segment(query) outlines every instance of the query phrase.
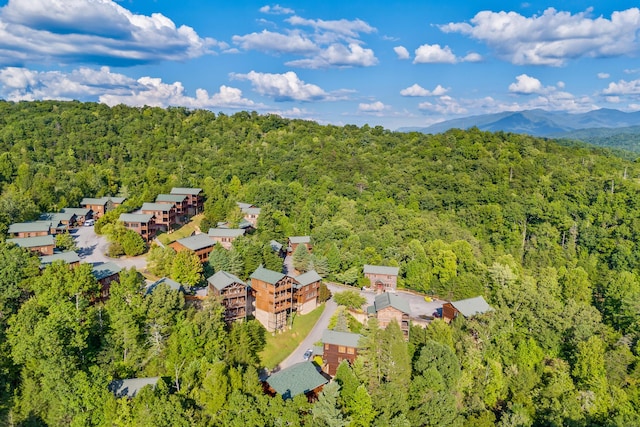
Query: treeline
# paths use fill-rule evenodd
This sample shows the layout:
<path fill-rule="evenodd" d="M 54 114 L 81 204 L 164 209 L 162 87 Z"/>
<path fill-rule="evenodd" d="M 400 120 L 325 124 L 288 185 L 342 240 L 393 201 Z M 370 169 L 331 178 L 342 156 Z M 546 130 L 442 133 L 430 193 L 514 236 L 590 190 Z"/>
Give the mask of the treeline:
<path fill-rule="evenodd" d="M 269 256 L 265 249 L 272 238 L 284 243 L 287 236 L 311 235 L 314 247 L 313 257 L 298 262 L 321 271 L 327 279 L 362 285 L 362 264 L 399 265 L 402 286 L 453 300 L 483 294 L 497 311 L 486 318 L 460 322 L 451 328 L 432 325 L 426 333 L 414 332 L 410 345 L 397 344 L 399 357 L 408 356 L 408 375 L 420 401 L 390 399 L 399 387 L 383 385 L 397 374 L 382 377 L 376 383 L 357 377 L 373 401 L 374 422 L 443 423 L 471 425 L 639 425 L 640 280 L 638 276 L 640 204 L 639 166 L 602 149 L 562 146 L 553 141 L 512 134 L 454 130 L 438 135 L 390 132 L 380 127 L 333 126 L 244 112 L 229 116 L 200 110 L 118 107 L 74 102 L 0 103 L 0 225 L 34 218 L 37 213 L 77 205 L 84 196 L 120 195 L 128 197 L 130 210 L 175 186 L 202 187 L 207 197 L 203 230 L 221 220 L 238 221 L 237 200 L 262 207 L 257 233 L 240 241 L 231 260 L 216 259 L 217 266 L 231 265 L 243 279 Z M 3 349 L 7 393 L 23 395 L 31 383 L 20 372 L 30 366 L 5 339 Z M 22 292 L 3 284 L 0 289 L 12 289 L 14 309 L 0 318 L 3 332 L 33 295 L 27 286 Z M 424 347 L 445 354 L 455 373 L 439 380 L 443 368 L 422 360 Z M 344 422 L 353 410 L 341 396 L 335 406 Z M 431 412 L 419 422 L 415 411 L 437 411 L 444 403 L 452 419 Z M 150 372 L 143 362 L 131 370 L 104 374 L 115 376 Z M 408 402 L 392 414 L 379 406 L 385 401 Z"/>

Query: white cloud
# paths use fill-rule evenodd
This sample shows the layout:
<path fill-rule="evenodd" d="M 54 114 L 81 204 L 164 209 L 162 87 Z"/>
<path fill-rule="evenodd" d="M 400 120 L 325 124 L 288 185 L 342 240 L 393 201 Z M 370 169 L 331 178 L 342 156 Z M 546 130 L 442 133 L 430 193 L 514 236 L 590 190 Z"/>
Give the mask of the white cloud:
<path fill-rule="evenodd" d="M 432 92 L 424 88 L 417 84 L 411 86 L 400 91 L 401 96 L 415 97 L 440 96 L 446 94 L 449 90 L 438 84 Z"/>
<path fill-rule="evenodd" d="M 286 62 L 285 65 L 313 69 L 335 67 L 364 67 L 376 65 L 378 61 L 374 54 L 373 50 L 364 48 L 356 44 L 349 44 L 349 46 L 345 46 L 341 44 L 333 44 L 312 58 Z"/>
<path fill-rule="evenodd" d="M 250 81 L 253 87 L 259 94 L 272 97 L 277 101 L 310 101 L 325 100 L 330 97 L 325 91 L 318 86 L 312 84 L 308 84 L 298 78 L 295 72 L 290 71 L 283 74 L 261 73 L 253 71 L 246 74 L 232 74 L 231 78 Z"/>
<path fill-rule="evenodd" d="M 609 83 L 608 87 L 602 91 L 602 94 L 612 96 L 635 95 L 640 95 L 640 80 L 624 81 L 626 80 L 619 80 L 617 83 L 613 82 Z"/>
<path fill-rule="evenodd" d="M 599 72 L 598 74 L 597 72 L 597 78 L 600 79 L 606 79 L 610 78 L 610 74 L 608 73 L 603 72 Z"/>
<path fill-rule="evenodd" d="M 456 57 L 448 46 L 442 47 L 438 44 L 430 45 L 426 43 L 415 50 L 415 56 L 414 63 L 454 63 L 458 62 Z"/>
<path fill-rule="evenodd" d="M 291 53 L 304 55 L 320 50 L 313 41 L 301 34 L 293 32 L 289 34 L 284 34 L 272 32 L 264 29 L 261 33 L 253 33 L 242 36 L 233 36 L 232 40 L 242 48 L 246 50 L 257 50 L 265 52 L 286 53 Z"/>
<path fill-rule="evenodd" d="M 481 62 L 484 58 L 479 54 L 475 52 L 472 52 L 468 54 L 462 59 L 465 62 Z"/>
<path fill-rule="evenodd" d="M 287 14 L 294 14 L 295 12 L 293 9 L 280 6 L 279 4 L 273 5 L 275 6 L 266 5 L 260 8 L 259 10 L 261 13 L 278 15 Z"/>
<path fill-rule="evenodd" d="M 122 74 L 111 72 L 108 67 L 102 67 L 98 70 L 85 67 L 66 73 L 55 71 L 35 71 L 24 68 L 8 67 L 0 70 L 0 95 L 11 101 L 46 99 L 69 100 L 73 99 L 90 100 L 98 100 L 109 105 L 123 104 L 139 106 L 147 105 L 154 106 L 184 106 L 192 108 L 210 108 L 214 107 L 231 108 L 257 108 L 262 106 L 244 98 L 240 90 L 222 85 L 219 92 L 210 96 L 206 90 L 197 88 L 195 97 L 186 96 L 182 82 L 164 83 L 159 78 L 143 77 L 136 80 Z"/>
<path fill-rule="evenodd" d="M 457 32 L 481 41 L 493 48 L 500 57 L 520 65 L 529 64 L 562 66 L 570 59 L 582 57 L 608 57 L 636 54 L 640 46 L 637 34 L 640 29 L 640 9 L 636 8 L 613 12 L 610 19 L 599 17 L 594 19 L 589 16 L 591 10 L 575 14 L 558 11 L 553 8 L 548 8 L 539 16 L 526 17 L 515 12 L 502 12 L 482 11 L 476 14 L 470 23 L 451 23 L 438 27 L 444 32 Z"/>
<path fill-rule="evenodd" d="M 377 113 L 384 111 L 387 107 L 381 102 L 380 101 L 376 101 L 372 103 L 360 103 L 358 107 L 358 111 L 362 112 Z"/>
<path fill-rule="evenodd" d="M 410 58 L 410 54 L 408 50 L 403 46 L 397 46 L 393 48 L 395 52 L 397 55 L 398 59 L 402 59 L 402 60 Z"/>
<path fill-rule="evenodd" d="M 164 60 L 182 60 L 211 53 L 214 46 L 225 48 L 225 44 L 219 43 L 213 39 L 200 37 L 192 28 L 184 25 L 177 27 L 173 21 L 161 14 L 155 13 L 150 16 L 135 14 L 110 0 L 13 0 L 0 9 L 0 64 L 11 65 L 50 61 L 66 63 L 77 61 L 125 65 L 154 62 Z"/>
<path fill-rule="evenodd" d="M 361 32 L 366 34 L 375 32 L 376 29 L 360 19 L 352 20 L 345 20 L 347 19 L 325 21 L 320 19 L 316 20 L 306 19 L 298 16 L 294 16 L 287 19 L 290 24 L 296 26 L 308 26 L 317 31 L 325 31 L 345 37 L 358 37 Z"/>
<path fill-rule="evenodd" d="M 525 74 L 522 74 L 516 77 L 517 82 L 509 84 L 509 91 L 513 93 L 524 94 L 542 93 L 543 87 L 541 83 L 538 79 L 529 76 Z"/>

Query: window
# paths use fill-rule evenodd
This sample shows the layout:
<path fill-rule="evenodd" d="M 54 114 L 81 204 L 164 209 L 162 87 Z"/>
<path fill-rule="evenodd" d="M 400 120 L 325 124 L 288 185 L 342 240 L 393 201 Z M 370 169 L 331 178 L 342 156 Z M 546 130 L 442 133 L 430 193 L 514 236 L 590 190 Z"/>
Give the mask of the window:
<path fill-rule="evenodd" d="M 327 343 L 324 344 L 324 349 L 327 350 L 329 350 L 330 345 Z"/>
<path fill-rule="evenodd" d="M 352 347 L 348 347 L 347 350 L 347 354 L 354 354 L 354 348 Z"/>
<path fill-rule="evenodd" d="M 339 346 L 338 348 L 338 352 L 341 353 L 346 353 L 346 351 L 345 346 Z"/>

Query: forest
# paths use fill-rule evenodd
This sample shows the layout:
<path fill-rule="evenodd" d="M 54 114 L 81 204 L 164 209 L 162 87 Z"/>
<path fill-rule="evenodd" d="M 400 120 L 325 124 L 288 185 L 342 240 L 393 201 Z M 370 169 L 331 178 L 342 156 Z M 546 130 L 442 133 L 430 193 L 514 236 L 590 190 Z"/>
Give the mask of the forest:
<path fill-rule="evenodd" d="M 126 270 L 104 304 L 91 304 L 97 289 L 89 270 L 55 264 L 40 272 L 38 258 L 15 246 L 0 241 L 0 425 L 69 426 L 278 426 L 282 425 L 353 426 L 640 426 L 640 166 L 625 155 L 585 145 L 565 146 L 556 141 L 517 134 L 454 130 L 435 135 L 392 132 L 379 126 L 325 125 L 244 111 L 233 115 L 181 108 L 132 107 L 61 101 L 0 102 L 0 235 L 4 236 L 10 223 L 35 219 L 41 213 L 77 206 L 83 197 L 127 196 L 126 209 L 132 210 L 175 187 L 201 187 L 206 195 L 204 229 L 223 220 L 238 220 L 237 201 L 253 203 L 262 209 L 256 234 L 240 239 L 229 255 L 213 256 L 207 272 L 231 266 L 243 280 L 261 263 L 273 262 L 264 250 L 270 240 L 286 241 L 287 236 L 310 235 L 314 245 L 313 256 L 304 261 L 326 279 L 360 287 L 363 264 L 399 266 L 399 286 L 448 300 L 483 295 L 496 311 L 487 315 L 446 324 L 437 320 L 424 329 L 413 327 L 407 343 L 397 327 L 381 330 L 374 320 L 365 325 L 362 354 L 354 365 L 342 364 L 335 379 L 312 404 L 302 397 L 287 400 L 265 395 L 259 378 L 260 354 L 266 333 L 256 321 L 225 326 L 220 305 L 213 301 L 199 310 L 186 306 L 181 295 L 163 288 L 142 297 L 143 278 L 134 270 Z M 117 398 L 106 387 L 112 379 L 162 376 L 156 389 L 146 389 L 133 399 Z"/>

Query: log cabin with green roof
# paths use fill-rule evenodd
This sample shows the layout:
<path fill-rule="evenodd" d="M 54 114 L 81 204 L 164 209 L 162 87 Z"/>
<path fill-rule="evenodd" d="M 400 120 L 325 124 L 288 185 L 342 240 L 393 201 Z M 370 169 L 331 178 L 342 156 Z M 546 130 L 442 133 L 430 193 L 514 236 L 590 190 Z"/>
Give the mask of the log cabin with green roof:
<path fill-rule="evenodd" d="M 222 247 L 228 250 L 232 247 L 234 241 L 245 234 L 246 230 L 241 228 L 236 229 L 224 228 L 221 227 L 217 228 L 210 228 L 208 232 L 208 236 L 217 242 Z"/>
<path fill-rule="evenodd" d="M 282 273 L 266 269 L 261 265 L 250 275 L 250 284 L 252 295 L 255 301 L 255 318 L 270 332 L 285 329 L 290 315 L 293 309 L 293 289 L 294 279 Z"/>
<path fill-rule="evenodd" d="M 155 203 L 160 203 L 173 204 L 176 210 L 176 221 L 181 224 L 187 223 L 189 218 L 188 211 L 188 196 L 180 194 L 159 194 L 156 198 Z"/>
<path fill-rule="evenodd" d="M 293 365 L 273 374 L 266 379 L 265 386 L 266 393 L 272 396 L 279 394 L 284 400 L 291 399 L 303 393 L 311 403 L 317 399 L 318 395 L 329 381 L 324 375 L 319 372 L 315 364 L 309 361 L 305 361 Z"/>
<path fill-rule="evenodd" d="M 143 240 L 147 243 L 152 240 L 156 233 L 155 218 L 154 214 L 128 213 L 124 213 L 119 216 L 118 221 L 123 223 L 124 227 L 135 232 L 142 237 Z"/>
<path fill-rule="evenodd" d="M 399 268 L 397 267 L 372 265 L 365 264 L 363 268 L 363 275 L 368 279 L 372 289 L 377 292 L 389 292 L 387 291 L 395 292 L 397 288 L 397 280 L 399 272 Z"/>
<path fill-rule="evenodd" d="M 352 365 L 358 354 L 359 342 L 362 337 L 362 335 L 356 333 L 336 331 L 328 329 L 324 331 L 322 338 L 323 347 L 322 358 L 324 363 L 323 367 L 323 371 L 334 377 L 338 367 L 341 362 L 346 359 Z"/>
<path fill-rule="evenodd" d="M 294 310 L 300 314 L 305 314 L 314 310 L 318 305 L 318 294 L 320 285 L 322 278 L 314 269 L 293 278 L 293 296 Z"/>
<path fill-rule="evenodd" d="M 375 295 L 374 304 L 366 308 L 368 315 L 377 318 L 380 328 L 385 328 L 393 321 L 397 322 L 404 335 L 405 339 L 408 340 L 410 327 L 410 308 L 409 301 L 400 295 L 393 293 L 386 292 L 381 294 Z"/>
<path fill-rule="evenodd" d="M 52 264 L 56 262 L 62 262 L 68 265 L 71 269 L 76 267 L 80 265 L 80 258 L 78 254 L 73 251 L 65 251 L 67 252 L 56 253 L 52 255 L 40 256 L 40 269 L 43 269 Z"/>
<path fill-rule="evenodd" d="M 220 299 L 221 304 L 225 307 L 225 321 L 228 323 L 240 320 L 245 320 L 248 313 L 249 296 L 248 285 L 236 276 L 225 271 L 219 271 L 207 279 L 208 285 L 208 295 Z"/>
<path fill-rule="evenodd" d="M 156 229 L 168 232 L 172 231 L 177 223 L 176 220 L 176 210 L 173 204 L 163 203 L 152 203 L 148 202 L 143 204 L 140 210 L 140 213 L 145 214 L 150 214 L 154 216 Z"/>
<path fill-rule="evenodd" d="M 51 221 L 31 221 L 33 222 L 14 223 L 9 225 L 8 233 L 11 238 L 25 238 L 42 236 L 46 236 L 51 234 L 52 225 Z"/>
<path fill-rule="evenodd" d="M 217 242 L 206 234 L 201 233 L 176 240 L 168 245 L 177 252 L 186 251 L 190 251 L 196 254 L 202 263 L 207 262 L 210 254 L 213 250 Z"/>
<path fill-rule="evenodd" d="M 20 247 L 25 248 L 42 256 L 53 255 L 55 247 L 55 239 L 53 235 L 47 235 L 43 236 L 39 236 L 20 238 L 14 238 L 5 240 L 9 243 L 13 243 Z"/>
<path fill-rule="evenodd" d="M 79 204 L 84 208 L 91 210 L 91 214 L 93 219 L 98 219 L 106 213 L 116 208 L 122 204 L 127 199 L 123 197 L 117 197 L 106 196 L 99 198 L 84 198 Z"/>
<path fill-rule="evenodd" d="M 170 190 L 170 195 L 183 195 L 187 196 L 186 210 L 186 214 L 190 217 L 202 213 L 204 210 L 204 194 L 202 188 L 195 188 L 175 187 Z"/>

